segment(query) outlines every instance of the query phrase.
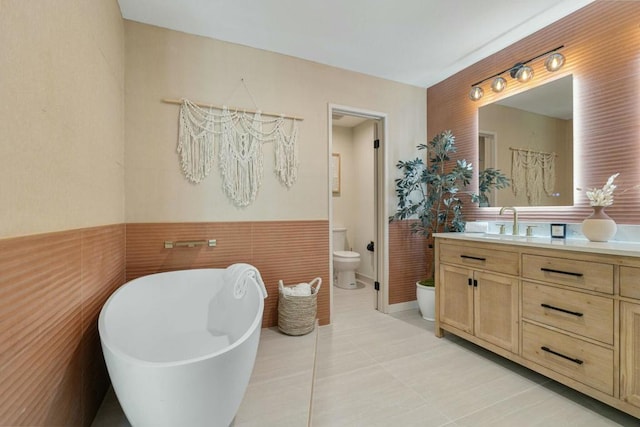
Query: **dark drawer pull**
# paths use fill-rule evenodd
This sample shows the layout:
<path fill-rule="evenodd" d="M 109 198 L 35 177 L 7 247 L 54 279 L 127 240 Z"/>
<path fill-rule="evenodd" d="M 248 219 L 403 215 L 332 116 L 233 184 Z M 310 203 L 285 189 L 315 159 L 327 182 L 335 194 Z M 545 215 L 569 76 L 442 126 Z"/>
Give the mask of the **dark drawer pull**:
<path fill-rule="evenodd" d="M 572 311 L 553 306 L 543 303 L 541 305 L 542 307 L 554 310 L 573 315 L 578 317 L 582 317 L 584 313 L 576 312 Z"/>
<path fill-rule="evenodd" d="M 468 286 L 472 286 L 473 282 L 472 278 L 468 278 Z"/>
<path fill-rule="evenodd" d="M 460 255 L 461 258 L 465 259 L 469 259 L 479 261 L 486 261 L 486 258 L 472 256 L 464 255 Z"/>
<path fill-rule="evenodd" d="M 584 275 L 581 273 L 569 272 L 558 270 L 546 268 L 541 268 L 541 271 L 553 273 L 569 275 L 577 277 L 581 277 Z"/>
<path fill-rule="evenodd" d="M 585 362 L 579 359 L 570 357 L 557 352 L 552 350 L 545 346 L 540 347 L 544 351 L 573 362 L 579 365 L 581 365 Z"/>

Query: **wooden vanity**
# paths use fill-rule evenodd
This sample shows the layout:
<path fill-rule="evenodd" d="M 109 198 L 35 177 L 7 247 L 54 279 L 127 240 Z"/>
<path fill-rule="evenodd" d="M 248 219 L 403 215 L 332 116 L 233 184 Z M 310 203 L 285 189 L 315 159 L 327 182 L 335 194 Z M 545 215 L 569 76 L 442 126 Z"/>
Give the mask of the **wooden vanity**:
<path fill-rule="evenodd" d="M 453 233 L 436 234 L 436 335 L 441 337 L 447 331 L 463 338 L 632 415 L 640 419 L 640 243 L 592 243 L 588 241 Z"/>

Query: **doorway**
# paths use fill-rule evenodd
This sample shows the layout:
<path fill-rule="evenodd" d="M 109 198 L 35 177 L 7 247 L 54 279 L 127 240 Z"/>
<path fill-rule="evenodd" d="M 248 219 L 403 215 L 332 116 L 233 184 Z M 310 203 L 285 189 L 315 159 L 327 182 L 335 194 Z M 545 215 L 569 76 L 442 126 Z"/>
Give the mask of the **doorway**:
<path fill-rule="evenodd" d="M 347 250 L 351 250 L 360 254 L 360 265 L 357 271 L 356 278 L 359 284 L 372 287 L 374 291 L 370 308 L 388 313 L 388 229 L 386 199 L 386 137 L 387 131 L 386 114 L 349 107 L 330 104 L 328 109 L 329 161 L 329 188 L 330 278 L 330 310 L 333 318 L 334 309 L 333 228 L 347 228 Z"/>
<path fill-rule="evenodd" d="M 478 143 L 478 170 L 480 175 L 485 169 L 490 168 L 497 169 L 497 134 L 493 132 L 481 131 L 479 132 Z M 487 195 L 488 200 L 480 203 L 480 207 L 495 206 L 497 205 L 496 198 L 498 193 L 494 190 Z"/>

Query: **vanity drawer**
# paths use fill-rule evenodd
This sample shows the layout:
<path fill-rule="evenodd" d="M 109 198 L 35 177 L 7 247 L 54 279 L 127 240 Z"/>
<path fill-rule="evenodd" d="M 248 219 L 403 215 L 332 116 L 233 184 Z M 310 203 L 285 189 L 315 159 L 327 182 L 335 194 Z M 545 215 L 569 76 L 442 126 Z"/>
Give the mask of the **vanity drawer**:
<path fill-rule="evenodd" d="M 633 267 L 621 266 L 619 271 L 620 275 L 620 295 L 626 297 L 640 299 L 640 268 Z"/>
<path fill-rule="evenodd" d="M 535 325 L 523 321 L 523 357 L 529 360 L 582 383 L 613 396 L 614 361 L 613 350 L 593 344 Z"/>
<path fill-rule="evenodd" d="M 518 253 L 498 250 L 491 248 L 470 247 L 450 244 L 440 244 L 440 262 L 461 265 L 479 269 L 483 269 L 513 275 L 518 275 L 519 270 Z"/>
<path fill-rule="evenodd" d="M 559 258 L 535 255 L 523 254 L 523 277 L 525 278 L 543 281 L 611 294 L 613 293 L 613 265 L 609 264 L 566 258 Z"/>
<path fill-rule="evenodd" d="M 614 306 L 613 299 L 600 296 L 591 295 L 576 291 L 527 282 L 523 282 L 522 306 L 523 318 L 529 319 L 613 345 L 614 333 Z"/>

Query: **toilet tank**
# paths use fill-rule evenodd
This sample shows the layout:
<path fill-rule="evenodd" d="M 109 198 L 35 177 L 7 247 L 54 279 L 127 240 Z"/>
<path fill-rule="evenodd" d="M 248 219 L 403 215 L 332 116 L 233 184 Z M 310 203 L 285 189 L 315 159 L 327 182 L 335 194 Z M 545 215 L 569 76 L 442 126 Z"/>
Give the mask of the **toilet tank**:
<path fill-rule="evenodd" d="M 346 236 L 347 228 L 333 228 L 333 245 L 332 252 L 339 251 L 344 251 L 349 249 L 346 246 Z"/>

